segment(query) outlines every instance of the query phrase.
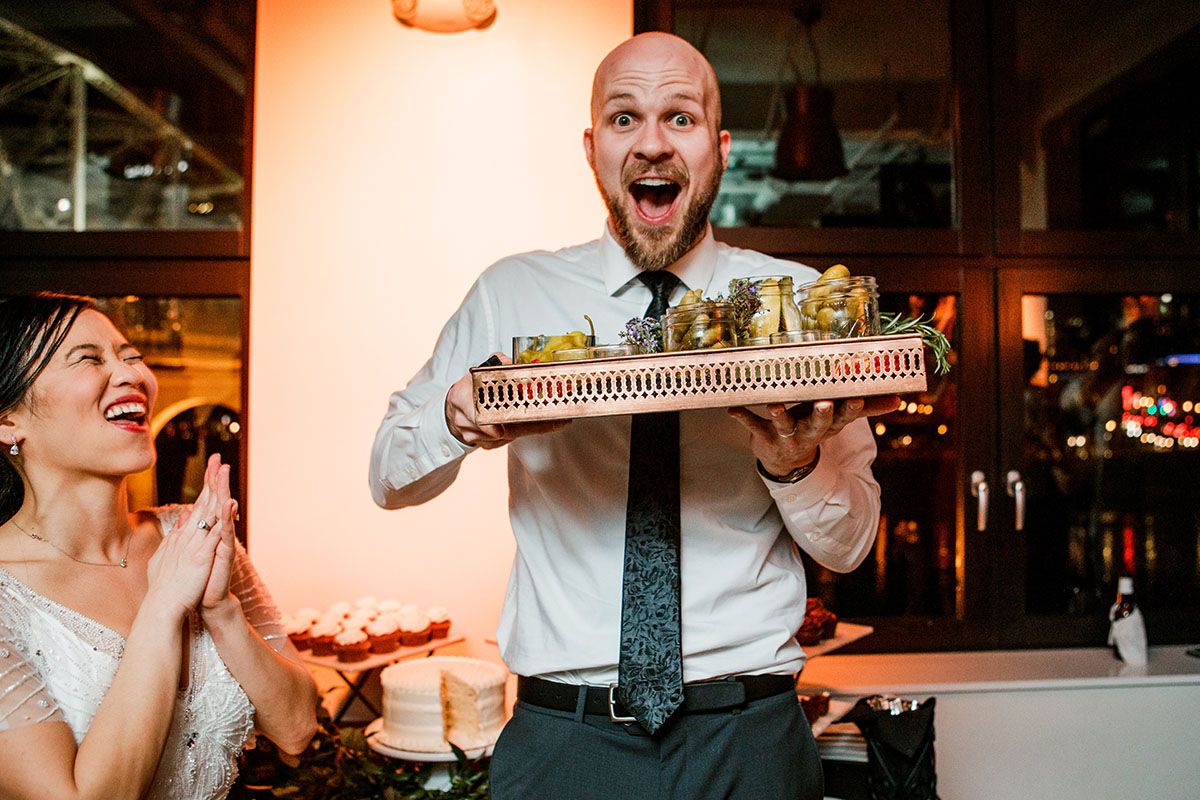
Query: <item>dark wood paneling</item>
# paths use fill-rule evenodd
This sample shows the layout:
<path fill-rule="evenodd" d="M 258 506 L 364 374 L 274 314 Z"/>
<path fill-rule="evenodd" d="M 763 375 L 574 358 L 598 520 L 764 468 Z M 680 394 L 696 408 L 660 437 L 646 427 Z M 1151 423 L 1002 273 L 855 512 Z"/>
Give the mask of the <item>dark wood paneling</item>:
<path fill-rule="evenodd" d="M 104 258 L 236 258 L 249 256 L 249 239 L 244 231 L 171 231 L 147 230 L 112 232 L 91 231 L 86 232 L 2 231 L 0 235 L 0 263 L 11 258 L 76 258 L 81 259 Z"/>

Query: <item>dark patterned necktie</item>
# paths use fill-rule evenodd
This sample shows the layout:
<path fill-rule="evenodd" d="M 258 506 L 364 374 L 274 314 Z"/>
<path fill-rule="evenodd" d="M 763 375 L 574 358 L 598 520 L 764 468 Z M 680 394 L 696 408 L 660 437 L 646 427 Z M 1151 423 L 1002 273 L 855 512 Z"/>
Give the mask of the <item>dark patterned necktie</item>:
<path fill-rule="evenodd" d="M 683 702 L 683 684 L 680 615 L 680 561 L 679 419 L 677 411 L 632 415 L 621 624 L 621 635 L 617 694 L 623 705 L 649 733 L 654 733 Z M 638 277 L 651 288 L 654 296 L 645 316 L 658 318 L 666 311 L 671 293 L 680 280 L 667 271 L 642 272 Z"/>

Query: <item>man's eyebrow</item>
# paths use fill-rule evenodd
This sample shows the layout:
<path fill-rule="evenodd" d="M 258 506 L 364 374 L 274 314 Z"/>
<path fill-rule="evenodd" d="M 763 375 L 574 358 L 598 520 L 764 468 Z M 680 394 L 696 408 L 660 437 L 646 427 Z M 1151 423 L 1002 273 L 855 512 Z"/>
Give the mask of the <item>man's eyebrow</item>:
<path fill-rule="evenodd" d="M 608 95 L 604 98 L 604 104 L 607 105 L 614 102 L 621 101 L 629 101 L 633 99 L 634 95 L 629 92 L 621 92 Z"/>
<path fill-rule="evenodd" d="M 704 104 L 701 96 L 690 92 L 676 92 L 669 96 L 670 100 L 676 102 L 686 102 L 693 103 L 702 107 Z M 604 103 L 605 106 L 615 102 L 625 102 L 634 100 L 635 96 L 632 92 L 619 92 L 605 96 Z"/>
<path fill-rule="evenodd" d="M 671 99 L 678 101 L 682 101 L 691 102 L 703 106 L 703 101 L 701 97 L 689 92 L 677 92 L 671 95 Z"/>

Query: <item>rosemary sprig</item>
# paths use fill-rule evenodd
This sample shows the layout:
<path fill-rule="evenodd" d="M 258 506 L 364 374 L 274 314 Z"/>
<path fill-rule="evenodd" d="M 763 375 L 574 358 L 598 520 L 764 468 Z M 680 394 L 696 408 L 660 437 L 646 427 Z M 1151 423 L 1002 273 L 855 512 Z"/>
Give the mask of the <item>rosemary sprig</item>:
<path fill-rule="evenodd" d="M 930 349 L 934 357 L 936 374 L 943 375 L 949 372 L 950 366 L 948 358 L 952 350 L 950 343 L 944 334 L 932 325 L 933 319 L 925 320 L 923 315 L 916 317 L 903 317 L 898 313 L 885 312 L 880 314 L 881 329 L 879 335 L 892 335 L 919 332 L 923 342 Z"/>

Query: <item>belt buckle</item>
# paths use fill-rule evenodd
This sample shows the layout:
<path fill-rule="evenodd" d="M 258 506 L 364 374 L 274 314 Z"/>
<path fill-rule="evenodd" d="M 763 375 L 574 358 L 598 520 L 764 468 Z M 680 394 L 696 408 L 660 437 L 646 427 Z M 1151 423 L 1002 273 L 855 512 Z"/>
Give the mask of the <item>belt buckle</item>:
<path fill-rule="evenodd" d="M 618 716 L 615 711 L 616 703 L 615 691 L 618 687 L 618 683 L 610 683 L 608 693 L 608 708 L 610 720 L 615 723 L 637 723 L 636 717 L 630 716 Z"/>

